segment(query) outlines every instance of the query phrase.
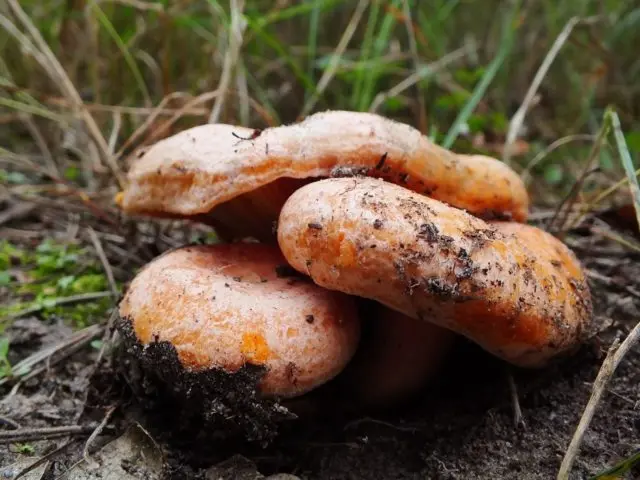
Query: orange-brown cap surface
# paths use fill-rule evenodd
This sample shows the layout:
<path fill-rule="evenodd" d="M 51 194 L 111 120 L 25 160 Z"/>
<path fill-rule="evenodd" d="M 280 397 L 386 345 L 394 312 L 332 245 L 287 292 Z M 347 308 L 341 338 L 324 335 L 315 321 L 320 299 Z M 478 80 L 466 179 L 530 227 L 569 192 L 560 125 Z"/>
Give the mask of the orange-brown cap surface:
<path fill-rule="evenodd" d="M 309 181 L 330 176 L 347 176 L 355 173 L 382 178 L 483 217 L 489 216 L 510 217 L 517 221 L 524 221 L 528 216 L 529 200 L 524 184 L 514 171 L 498 160 L 482 156 L 459 156 L 433 143 L 413 127 L 370 113 L 339 111 L 328 111 L 312 115 L 300 123 L 270 128 L 260 132 L 246 128 L 222 124 L 208 124 L 188 129 L 153 145 L 135 162 L 128 174 L 129 185 L 117 201 L 125 212 L 135 214 L 196 217 L 209 214 L 211 222 L 244 235 L 251 233 L 242 229 L 246 218 L 258 221 L 275 220 L 282 205 L 290 193 Z M 230 202 L 244 195 L 249 195 L 248 199 L 236 204 Z M 276 188 L 268 188 L 271 183 L 287 180 Z M 251 194 L 262 188 L 267 189 L 259 195 Z M 257 230 L 250 221 L 247 230 Z"/>
<path fill-rule="evenodd" d="M 540 365 L 550 358 L 577 345 L 592 314 L 591 298 L 585 277 L 575 256 L 561 241 L 534 227 L 513 223 L 489 223 L 443 203 L 381 180 L 361 178 L 323 180 L 301 187 L 287 201 L 279 217 L 278 242 L 288 262 L 323 287 L 375 300 L 412 317 L 430 321 L 466 336 L 494 354 L 517 365 L 528 366 Z"/>
<path fill-rule="evenodd" d="M 120 306 L 120 316 L 130 320 L 137 339 L 144 345 L 157 341 L 168 341 L 174 346 L 181 364 L 190 371 L 221 369 L 228 373 L 236 372 L 247 363 L 266 367 L 267 371 L 260 384 L 260 392 L 267 396 L 291 397 L 304 393 L 328 381 L 340 372 L 353 356 L 359 340 L 359 321 L 353 299 L 341 293 L 323 289 L 290 269 L 276 246 L 240 243 L 236 244 L 181 247 L 162 255 L 149 264 L 135 277 Z"/>

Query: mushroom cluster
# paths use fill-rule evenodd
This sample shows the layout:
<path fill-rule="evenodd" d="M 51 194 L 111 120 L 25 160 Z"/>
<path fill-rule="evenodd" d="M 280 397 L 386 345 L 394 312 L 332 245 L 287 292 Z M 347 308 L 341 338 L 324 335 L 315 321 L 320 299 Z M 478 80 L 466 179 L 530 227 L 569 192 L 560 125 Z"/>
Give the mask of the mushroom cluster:
<path fill-rule="evenodd" d="M 125 214 L 188 219 L 213 225 L 224 244 L 177 247 L 152 261 L 133 279 L 119 308 L 121 329 L 139 358 L 159 343 L 168 346 L 176 357 L 172 366 L 192 375 L 215 371 L 229 379 L 253 368 L 259 373 L 247 376 L 243 391 L 263 400 L 301 397 L 341 374 L 349 376 L 353 396 L 374 404 L 387 404 L 416 391 L 435 373 L 457 336 L 463 336 L 499 358 L 520 367 L 538 367 L 579 345 L 593 314 L 590 293 L 579 261 L 566 245 L 548 233 L 527 224 L 530 197 L 517 173 L 496 159 L 479 155 L 459 155 L 436 145 L 414 128 L 370 113 L 328 111 L 312 115 L 300 123 L 259 130 L 220 124 L 199 125 L 162 140 L 140 153 L 128 173 L 128 186 L 115 199 Z"/>

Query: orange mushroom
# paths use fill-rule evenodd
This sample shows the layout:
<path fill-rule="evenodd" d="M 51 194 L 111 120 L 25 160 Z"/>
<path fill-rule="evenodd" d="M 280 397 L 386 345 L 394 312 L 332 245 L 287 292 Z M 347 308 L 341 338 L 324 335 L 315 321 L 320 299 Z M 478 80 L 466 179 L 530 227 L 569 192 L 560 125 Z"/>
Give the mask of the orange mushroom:
<path fill-rule="evenodd" d="M 142 153 L 129 170 L 127 188 L 117 196 L 117 202 L 127 214 L 192 218 L 212 224 L 225 238 L 252 236 L 264 240 L 273 238 L 272 225 L 289 195 L 301 186 L 321 178 L 358 175 L 379 177 L 483 217 L 511 218 L 523 222 L 528 216 L 529 199 L 524 184 L 514 171 L 498 160 L 482 156 L 459 156 L 433 143 L 415 128 L 371 113 L 328 111 L 312 115 L 300 123 L 270 128 L 262 131 L 224 124 L 208 124 L 189 129 L 158 142 Z"/>
<path fill-rule="evenodd" d="M 571 251 L 551 235 L 522 223 L 528 218 L 529 199 L 523 183 L 515 172 L 496 159 L 480 155 L 457 155 L 432 143 L 412 127 L 369 113 L 332 111 L 314 114 L 300 123 L 260 131 L 229 125 L 201 125 L 160 141 L 141 154 L 128 173 L 129 184 L 116 200 L 125 213 L 173 218 L 190 218 L 213 225 L 224 239 L 250 236 L 276 245 L 239 244 L 181 248 L 156 259 L 137 276 L 119 309 L 140 346 L 160 341 L 172 345 L 185 371 L 220 371 L 234 374 L 249 364 L 265 369 L 257 388 L 264 398 L 299 397 L 345 372 L 354 394 L 370 404 L 387 404 L 414 392 L 437 371 L 457 333 L 468 337 L 493 354 L 520 366 L 537 366 L 577 345 L 592 314 L 591 298 L 582 269 Z M 371 335 L 361 342 L 356 296 L 378 301 L 376 311 L 364 319 Z M 293 281 L 273 274 L 277 266 L 289 264 L 302 274 Z"/>
<path fill-rule="evenodd" d="M 302 187 L 290 196 L 282 209 L 278 225 L 278 243 L 289 264 L 325 288 L 374 300 L 411 317 L 434 323 L 469 338 L 494 355 L 519 366 L 537 366 L 579 344 L 592 314 L 591 298 L 585 276 L 574 254 L 558 239 L 534 227 L 514 222 L 486 222 L 459 209 L 384 181 L 370 178 L 324 179 Z"/>
<path fill-rule="evenodd" d="M 223 245 L 189 246 L 176 249 L 159 257 L 146 266 L 134 279 L 120 305 L 119 313 L 135 336 L 135 342 L 145 346 L 165 341 L 173 347 L 185 372 L 203 372 L 213 370 L 233 374 L 249 364 L 265 369 L 257 388 L 261 396 L 278 398 L 299 396 L 325 383 L 342 371 L 356 351 L 359 339 L 360 327 L 354 299 L 341 293 L 321 288 L 288 267 L 277 247 L 250 243 Z M 286 274 L 289 269 L 297 276 Z"/>

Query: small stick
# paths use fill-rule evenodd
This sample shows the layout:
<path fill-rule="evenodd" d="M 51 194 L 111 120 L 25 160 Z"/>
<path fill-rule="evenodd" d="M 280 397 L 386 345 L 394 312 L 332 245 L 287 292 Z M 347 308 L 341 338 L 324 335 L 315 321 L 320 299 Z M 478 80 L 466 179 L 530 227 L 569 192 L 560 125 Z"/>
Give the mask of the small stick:
<path fill-rule="evenodd" d="M 511 372 L 507 370 L 507 377 L 512 403 L 514 419 L 514 426 L 523 425 L 521 426 L 526 427 L 526 421 L 525 423 L 519 400 L 519 398 L 515 381 Z"/>
<path fill-rule="evenodd" d="M 15 372 L 29 372 L 29 378 L 35 374 L 29 370 L 35 366 L 35 365 L 50 358 L 57 353 L 67 350 L 72 350 L 76 347 L 83 346 L 102 331 L 102 327 L 97 325 L 93 325 L 75 333 L 68 338 L 52 346 L 46 347 L 15 364 L 12 368 L 12 372 L 17 376 L 21 376 Z M 0 385 L 13 380 L 13 377 L 9 376 L 0 379 Z"/>
<path fill-rule="evenodd" d="M 7 223 L 17 218 L 23 218 L 29 215 L 36 208 L 35 204 L 26 202 L 22 202 L 14 205 L 3 211 L 0 215 L 0 225 Z"/>
<path fill-rule="evenodd" d="M 19 423 L 12 419 L 8 417 L 2 416 L 0 416 L 0 423 L 4 423 L 15 429 L 19 429 L 22 427 Z"/>
<path fill-rule="evenodd" d="M 103 298 L 113 296 L 112 292 L 92 292 L 88 293 L 57 298 L 50 304 L 46 305 L 48 307 L 53 307 L 73 303 L 97 300 Z M 18 318 L 38 312 L 44 309 L 45 305 L 36 305 L 15 313 L 4 316 L 0 321 L 14 320 Z"/>
<path fill-rule="evenodd" d="M 51 356 L 46 359 L 46 364 L 33 370 L 20 379 L 21 382 L 25 382 L 47 370 L 73 355 L 80 350 L 84 348 L 89 341 L 94 338 L 93 336 L 84 338 L 80 341 L 63 350 L 61 354 L 52 360 Z"/>
<path fill-rule="evenodd" d="M 578 452 L 584 435 L 593 417 L 596 408 L 605 390 L 606 385 L 622 360 L 631 348 L 637 343 L 640 336 L 640 323 L 639 321 L 616 351 L 618 340 L 614 341 L 608 351 L 607 357 L 604 360 L 593 385 L 592 393 L 561 464 L 557 478 L 557 480 L 568 480 L 570 472 Z"/>
<path fill-rule="evenodd" d="M 38 467 L 56 455 L 67 449 L 70 445 L 74 443 L 74 440 L 69 440 L 59 447 L 48 453 L 31 464 L 26 467 L 17 474 L 12 480 L 17 480 Z"/>
<path fill-rule="evenodd" d="M 6 432 L 0 432 L 0 444 L 5 444 L 19 442 L 44 440 L 70 435 L 81 435 L 89 433 L 95 429 L 95 425 L 70 425 L 68 426 L 38 428 L 24 428 Z"/>
<path fill-rule="evenodd" d="M 89 226 L 88 228 L 88 232 L 92 242 L 102 264 L 104 269 L 114 298 L 117 298 L 119 295 L 118 289 L 115 281 L 112 268 L 107 258 L 103 248 L 100 240 L 95 231 Z"/>
<path fill-rule="evenodd" d="M 231 23 L 229 29 L 227 48 L 224 58 L 222 71 L 219 83 L 218 90 L 222 92 L 215 100 L 208 122 L 213 124 L 218 122 L 223 108 L 226 97 L 226 93 L 232 80 L 233 71 L 236 69 L 243 41 L 243 36 L 247 25 L 243 18 L 245 5 L 244 0 L 230 0 L 231 18 Z"/>
<path fill-rule="evenodd" d="M 503 162 L 510 166 L 511 148 L 520 130 L 527 112 L 534 99 L 536 94 L 550 67 L 573 30 L 578 24 L 583 23 L 589 24 L 594 22 L 598 17 L 581 18 L 579 17 L 572 17 L 567 23 L 554 42 L 539 68 L 528 90 L 522 103 L 515 114 L 510 121 L 505 144 L 503 158 Z"/>
<path fill-rule="evenodd" d="M 366 423 L 371 423 L 388 427 L 400 431 L 416 433 L 419 429 L 416 427 L 406 427 L 381 420 L 369 417 L 365 417 L 363 418 L 357 419 L 347 424 L 343 429 L 345 431 L 349 429 L 353 428 Z"/>
<path fill-rule="evenodd" d="M 92 433 L 87 440 L 83 449 L 83 457 L 86 462 L 91 465 L 98 463 L 89 455 L 89 449 L 92 444 L 106 426 L 112 415 L 116 409 L 117 409 L 118 405 L 114 405 L 108 409 L 99 425 L 95 429 Z"/>
<path fill-rule="evenodd" d="M 118 316 L 119 309 L 116 306 L 112 311 L 106 326 L 104 330 L 103 335 L 101 341 L 101 347 L 97 357 L 94 364 L 94 368 L 92 374 L 97 370 L 106 350 L 107 342 L 109 341 L 109 337 L 116 334 L 113 330 L 113 326 Z"/>

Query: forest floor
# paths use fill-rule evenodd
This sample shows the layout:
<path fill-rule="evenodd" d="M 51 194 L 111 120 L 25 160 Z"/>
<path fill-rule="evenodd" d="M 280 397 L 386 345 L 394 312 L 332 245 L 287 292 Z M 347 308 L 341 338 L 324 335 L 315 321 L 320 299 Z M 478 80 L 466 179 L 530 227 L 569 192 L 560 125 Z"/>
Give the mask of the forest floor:
<path fill-rule="evenodd" d="M 349 400 L 338 390 L 320 400 L 326 404 L 286 426 L 272 444 L 265 446 L 212 439 L 204 432 L 184 434 L 172 422 L 177 412 L 159 407 L 145 408 L 116 368 L 121 360 L 117 349 L 111 347 L 106 320 L 75 331 L 55 313 L 42 319 L 37 312 L 17 315 L 5 333 L 12 345 L 7 359 L 15 370 L 21 360 L 39 355 L 26 375 L 5 378 L 0 405 L 0 470 L 1 478 L 10 478 L 30 466 L 37 465 L 20 478 L 36 479 L 151 478 L 255 479 L 270 475 L 286 473 L 309 479 L 412 479 L 556 479 L 558 468 L 592 391 L 593 383 L 613 340 L 625 338 L 640 316 L 640 292 L 634 288 L 640 275 L 640 256 L 599 233 L 604 220 L 617 227 L 610 217 L 592 217 L 564 239 L 578 255 L 588 273 L 595 306 L 594 335 L 576 353 L 544 369 L 531 371 L 510 368 L 464 340 L 459 341 L 440 376 L 410 401 L 386 411 L 348 411 L 340 407 Z M 640 446 L 640 351 L 630 350 L 610 381 L 583 440 L 570 478 L 589 478 L 627 457 Z M 32 248 L 46 238 L 60 237 L 70 226 L 54 231 L 46 208 L 26 210 L 3 225 L 16 250 Z M 132 252 L 141 262 L 195 235 L 191 230 L 177 228 L 163 236 L 156 233 L 146 244 L 139 240 Z M 110 243 L 118 240 L 115 235 L 96 235 L 100 249 L 111 268 L 125 278 L 133 273 Z M 522 410 L 520 422 L 514 417 L 516 405 Z M 619 478 L 639 478 L 637 470 Z M 549 217 L 544 211 L 537 211 L 535 218 Z M 99 223 L 92 230 L 101 232 Z"/>

